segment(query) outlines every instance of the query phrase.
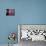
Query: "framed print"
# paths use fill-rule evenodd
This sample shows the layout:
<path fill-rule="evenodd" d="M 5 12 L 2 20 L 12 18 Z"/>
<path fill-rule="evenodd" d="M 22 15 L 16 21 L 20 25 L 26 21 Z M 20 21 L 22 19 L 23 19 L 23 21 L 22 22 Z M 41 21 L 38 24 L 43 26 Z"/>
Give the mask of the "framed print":
<path fill-rule="evenodd" d="M 15 16 L 15 9 L 6 9 L 6 16 Z"/>

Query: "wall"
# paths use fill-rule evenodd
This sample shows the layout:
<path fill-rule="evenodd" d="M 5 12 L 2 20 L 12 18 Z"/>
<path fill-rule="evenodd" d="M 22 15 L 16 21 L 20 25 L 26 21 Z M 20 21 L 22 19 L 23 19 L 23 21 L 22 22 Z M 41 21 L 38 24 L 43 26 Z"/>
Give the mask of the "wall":
<path fill-rule="evenodd" d="M 4 43 L 8 43 L 8 41 L 7 37 L 9 33 L 9 32 L 13 31 L 11 32 L 18 32 L 17 29 L 17 24 L 46 24 L 46 0 L 0 0 L 0 44 Z M 7 8 L 14 8 L 16 12 L 15 11 L 15 16 L 6 16 L 6 12 L 5 14 Z"/>

